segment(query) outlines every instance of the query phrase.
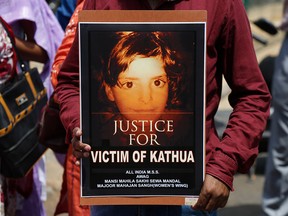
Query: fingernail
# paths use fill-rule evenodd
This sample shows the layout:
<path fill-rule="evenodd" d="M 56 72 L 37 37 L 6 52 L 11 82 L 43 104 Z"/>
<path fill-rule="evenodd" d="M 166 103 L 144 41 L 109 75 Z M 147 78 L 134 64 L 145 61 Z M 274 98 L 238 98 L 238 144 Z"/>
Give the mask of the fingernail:
<path fill-rule="evenodd" d="M 87 151 L 90 151 L 91 149 L 91 147 L 87 145 L 88 146 L 86 146 L 83 148 Z"/>

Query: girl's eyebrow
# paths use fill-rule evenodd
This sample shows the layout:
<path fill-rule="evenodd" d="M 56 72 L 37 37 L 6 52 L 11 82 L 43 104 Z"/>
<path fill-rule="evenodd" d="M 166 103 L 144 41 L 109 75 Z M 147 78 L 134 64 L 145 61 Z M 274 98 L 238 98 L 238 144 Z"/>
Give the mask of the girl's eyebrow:
<path fill-rule="evenodd" d="M 120 77 L 117 79 L 121 80 L 125 79 L 134 80 L 138 80 L 142 78 L 136 77 Z M 155 79 L 164 77 L 168 77 L 167 76 L 166 72 L 165 75 L 163 72 L 163 75 L 159 75 L 152 77 L 151 78 L 151 79 Z"/>
<path fill-rule="evenodd" d="M 167 76 L 166 72 L 165 74 L 153 77 L 154 79 L 157 78 L 167 77 Z"/>
<path fill-rule="evenodd" d="M 126 80 L 124 79 L 131 80 L 137 80 L 140 78 L 134 77 L 122 77 L 120 78 L 119 76 L 118 80 Z"/>

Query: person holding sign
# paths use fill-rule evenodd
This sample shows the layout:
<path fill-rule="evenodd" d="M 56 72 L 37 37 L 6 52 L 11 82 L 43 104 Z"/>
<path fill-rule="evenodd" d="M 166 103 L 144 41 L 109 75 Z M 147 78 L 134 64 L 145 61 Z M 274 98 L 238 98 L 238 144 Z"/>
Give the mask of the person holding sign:
<path fill-rule="evenodd" d="M 267 119 L 269 115 L 269 108 L 271 96 L 259 69 L 253 46 L 250 28 L 245 9 L 241 0 L 211 1 L 206 0 L 196 1 L 192 0 L 168 1 L 118 0 L 102 1 L 90 0 L 84 2 L 83 9 L 92 10 L 147 10 L 151 9 L 164 10 L 206 10 L 208 15 L 207 23 L 206 88 L 206 175 L 198 201 L 193 207 L 185 206 L 181 214 L 181 206 L 147 206 L 148 215 L 211 215 L 209 212 L 222 208 L 226 205 L 230 192 L 233 188 L 233 176 L 238 172 L 244 173 L 248 172 L 258 154 L 258 143 L 265 128 Z M 79 128 L 80 124 L 79 97 L 79 82 L 78 35 L 76 34 L 75 40 L 58 76 L 59 83 L 56 89 L 61 106 L 61 119 L 67 131 L 67 142 L 71 142 L 68 157 L 73 158 L 72 153 L 75 157 L 73 165 L 75 169 L 70 177 L 79 188 L 79 158 L 88 157 L 91 147 L 79 141 L 83 132 Z M 230 105 L 234 108 L 222 137 L 217 136 L 214 119 L 221 98 L 222 74 L 231 88 L 229 99 Z M 133 215 L 130 211 L 143 210 L 141 206 L 116 206 L 96 207 L 92 206 L 92 215 L 112 215 L 114 211 L 118 215 Z M 72 159 L 68 163 L 73 163 Z"/>

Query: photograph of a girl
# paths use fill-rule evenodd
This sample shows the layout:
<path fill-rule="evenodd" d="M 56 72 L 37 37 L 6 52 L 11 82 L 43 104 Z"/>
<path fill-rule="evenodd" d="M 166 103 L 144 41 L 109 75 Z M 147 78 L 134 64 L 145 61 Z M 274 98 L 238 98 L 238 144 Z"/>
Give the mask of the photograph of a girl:
<path fill-rule="evenodd" d="M 92 75 L 91 83 L 93 95 L 91 95 L 92 107 L 92 127 L 98 135 L 92 140 L 91 145 L 112 146 L 167 146 L 192 145 L 192 140 L 194 135 L 193 124 L 193 97 L 189 96 L 193 90 L 193 83 L 187 83 L 189 76 L 193 76 L 192 72 L 187 72 L 188 67 L 184 60 L 188 56 L 179 40 L 179 33 L 167 32 L 117 32 L 109 34 L 105 32 L 101 34 L 98 32 L 96 41 L 91 53 Z M 190 52 L 190 65 L 193 56 Z"/>
<path fill-rule="evenodd" d="M 91 139 L 91 144 L 106 146 L 171 146 L 192 145 L 192 139 L 194 135 L 192 121 L 193 123 L 193 107 L 192 102 L 193 96 L 188 94 L 193 91 L 193 87 L 192 83 L 187 83 L 188 77 L 187 69 L 192 67 L 185 66 L 185 53 L 181 44 L 179 33 L 167 32 L 135 32 L 129 32 L 97 33 L 97 40 L 93 37 L 98 43 L 91 50 L 91 63 L 92 67 L 91 91 L 96 94 L 91 95 L 92 107 L 92 127 L 98 132 L 96 137 Z M 104 37 L 102 41 L 100 37 Z"/>
<path fill-rule="evenodd" d="M 89 143 L 91 147 L 91 156 L 82 163 L 83 189 L 85 196 L 102 195 L 148 195 L 155 194 L 153 187 L 145 186 L 145 190 L 136 184 L 131 186 L 128 191 L 121 186 L 107 189 L 102 187 L 106 179 L 132 179 L 135 183 L 138 179 L 137 175 L 127 174 L 127 170 L 141 170 L 145 172 L 153 170 L 155 174 L 148 178 L 169 179 L 177 173 L 177 179 L 186 187 L 174 188 L 159 188 L 157 194 L 168 195 L 199 194 L 199 190 L 203 180 L 203 161 L 204 144 L 203 140 L 204 114 L 204 45 L 198 38 L 203 38 L 195 28 L 172 30 L 157 27 L 157 31 L 149 29 L 147 25 L 139 27 L 127 27 L 120 25 L 111 26 L 93 24 L 82 27 L 83 33 L 81 51 L 81 77 L 82 125 L 85 132 L 84 142 Z M 138 161 L 138 153 L 143 152 L 143 157 Z"/>

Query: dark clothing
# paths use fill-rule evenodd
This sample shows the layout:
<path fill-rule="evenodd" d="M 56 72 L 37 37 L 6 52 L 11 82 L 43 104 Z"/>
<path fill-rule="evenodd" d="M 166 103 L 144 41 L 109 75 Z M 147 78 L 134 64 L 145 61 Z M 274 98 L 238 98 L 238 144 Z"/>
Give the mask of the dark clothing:
<path fill-rule="evenodd" d="M 111 206 L 92 206 L 91 211 L 91 215 L 96 216 L 110 215 L 125 216 L 129 215 L 130 216 L 139 216 L 137 215 L 146 216 L 181 216 L 181 206 L 171 206 L 143 205 L 139 206 L 135 205 L 127 205 L 129 206 L 123 205 L 117 206 L 113 206 L 109 205 Z"/>
<path fill-rule="evenodd" d="M 269 115 L 269 107 L 271 97 L 265 82 L 258 67 L 251 36 L 250 27 L 243 4 L 241 0 L 184 0 L 174 2 L 164 3 L 157 9 L 186 10 L 207 10 L 208 15 L 207 26 L 207 31 L 206 82 L 206 167 L 206 173 L 210 174 L 224 182 L 232 189 L 233 176 L 237 172 L 247 172 L 254 161 L 258 152 L 258 143 L 261 138 L 261 135 L 266 126 L 266 121 Z M 67 140 L 71 141 L 72 129 L 80 126 L 79 99 L 79 80 L 78 37 L 77 35 L 74 43 L 68 56 L 58 76 L 59 83 L 56 89 L 58 93 L 61 106 L 61 118 L 68 132 Z M 224 132 L 222 140 L 218 137 L 214 122 L 214 116 L 217 111 L 221 96 L 222 82 L 222 76 L 223 74 L 232 91 L 229 97 L 229 101 L 233 109 L 227 128 Z M 129 9 L 144 10 L 151 9 L 148 3 L 142 0 L 125 1 L 110 0 L 94 1 L 90 0 L 85 2 L 83 9 L 112 10 L 120 10 Z"/>
<path fill-rule="evenodd" d="M 62 0 L 59 7 L 58 7 L 56 12 L 56 16 L 63 30 L 65 30 L 67 25 L 68 25 L 70 19 L 76 7 L 76 0 Z"/>

